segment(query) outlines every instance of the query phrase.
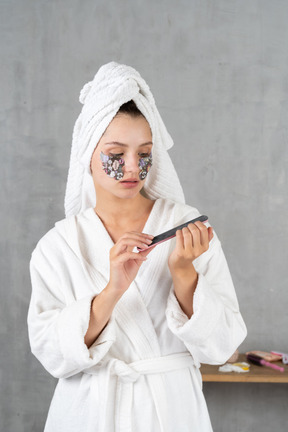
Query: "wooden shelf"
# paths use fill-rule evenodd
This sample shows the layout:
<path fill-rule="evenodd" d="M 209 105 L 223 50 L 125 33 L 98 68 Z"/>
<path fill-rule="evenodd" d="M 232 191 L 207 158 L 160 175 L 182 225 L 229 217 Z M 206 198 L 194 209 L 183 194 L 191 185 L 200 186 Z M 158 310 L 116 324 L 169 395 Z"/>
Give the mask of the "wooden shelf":
<path fill-rule="evenodd" d="M 218 372 L 219 366 L 202 364 L 200 369 L 202 376 L 203 382 L 250 382 L 259 383 L 288 383 L 288 365 L 284 365 L 281 361 L 279 362 L 272 362 L 285 368 L 285 372 L 281 372 L 267 367 L 258 366 L 250 363 L 250 371 L 245 373 L 231 372 Z M 245 362 L 249 363 L 246 358 L 245 354 L 240 354 L 237 362 Z"/>

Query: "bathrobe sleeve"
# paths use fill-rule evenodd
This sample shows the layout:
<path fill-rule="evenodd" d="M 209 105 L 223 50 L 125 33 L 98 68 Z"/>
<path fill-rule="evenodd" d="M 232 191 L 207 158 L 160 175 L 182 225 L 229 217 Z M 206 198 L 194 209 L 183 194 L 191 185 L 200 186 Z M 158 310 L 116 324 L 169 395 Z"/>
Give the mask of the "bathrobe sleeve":
<path fill-rule="evenodd" d="M 198 283 L 194 294 L 193 303 L 193 314 L 190 320 L 182 310 L 176 298 L 172 287 L 168 299 L 166 314 L 168 325 L 171 331 L 181 339 L 193 357 L 196 365 L 200 366 L 200 363 L 217 364 L 222 364 L 226 362 L 246 337 L 247 331 L 240 312 L 231 276 L 228 267 L 220 242 L 215 232 L 214 236 L 207 251 L 192 262 L 198 274 Z"/>
<path fill-rule="evenodd" d="M 33 253 L 30 263 L 30 270 L 32 286 L 32 292 L 28 315 L 28 326 L 29 338 L 32 352 L 50 374 L 57 378 L 66 378 L 97 365 L 107 352 L 115 340 L 115 325 L 112 317 L 93 345 L 88 349 L 83 340 L 89 326 L 91 302 L 96 294 L 85 289 L 85 278 L 77 258 L 61 241 L 52 229 L 41 239 Z M 84 295 L 77 298 L 75 285 L 82 287 Z"/>

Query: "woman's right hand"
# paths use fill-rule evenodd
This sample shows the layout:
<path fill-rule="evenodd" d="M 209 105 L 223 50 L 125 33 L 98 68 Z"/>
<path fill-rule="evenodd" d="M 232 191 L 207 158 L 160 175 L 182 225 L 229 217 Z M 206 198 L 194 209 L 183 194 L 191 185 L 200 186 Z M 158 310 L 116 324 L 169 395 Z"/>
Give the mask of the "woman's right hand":
<path fill-rule="evenodd" d="M 115 306 L 121 297 L 128 288 L 135 278 L 140 267 L 146 257 L 153 248 L 139 252 L 133 252 L 134 246 L 144 249 L 148 247 L 152 240 L 153 236 L 135 232 L 130 232 L 123 235 L 110 250 L 110 279 L 106 287 L 99 294 L 95 296 L 92 302 L 89 326 L 84 339 L 88 349 L 93 344 L 108 322 Z"/>
<path fill-rule="evenodd" d="M 135 278 L 141 265 L 146 259 L 152 248 L 139 252 L 133 252 L 134 247 L 138 247 L 141 249 L 146 249 L 152 243 L 153 236 L 146 234 L 134 232 L 128 232 L 122 236 L 110 250 L 110 279 L 107 288 L 121 296 L 128 288 Z"/>

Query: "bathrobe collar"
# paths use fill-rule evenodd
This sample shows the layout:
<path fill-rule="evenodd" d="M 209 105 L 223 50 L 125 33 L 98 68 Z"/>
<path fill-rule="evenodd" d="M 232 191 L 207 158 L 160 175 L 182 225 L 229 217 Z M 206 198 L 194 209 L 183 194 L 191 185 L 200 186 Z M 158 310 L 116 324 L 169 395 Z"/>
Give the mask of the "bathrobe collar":
<path fill-rule="evenodd" d="M 109 253 L 107 253 L 114 244 L 112 240 L 99 217 L 95 213 L 93 208 L 89 208 L 78 216 L 87 218 L 92 225 L 92 229 L 88 232 L 95 232 L 95 240 L 98 246 L 93 249 L 93 263 L 88 260 L 86 251 L 87 245 L 81 236 L 81 232 L 77 223 L 77 216 L 73 216 L 57 223 L 56 228 L 63 237 L 80 260 L 84 271 L 92 283 L 95 288 L 96 293 L 101 292 L 106 286 L 109 280 Z M 134 281 L 120 299 L 115 308 L 112 317 L 131 340 L 135 346 L 135 350 L 140 358 L 152 358 L 160 355 L 160 349 L 157 336 L 152 321 L 137 285 L 137 281 Z M 144 228 L 146 232 L 150 231 L 159 219 L 164 199 L 158 199 L 155 202 Z M 142 272 L 141 277 L 144 278 L 143 284 L 149 286 L 151 283 L 150 271 Z M 161 260 L 163 255 L 153 251 L 155 258 Z M 103 244 L 103 248 L 99 247 L 99 244 Z"/>

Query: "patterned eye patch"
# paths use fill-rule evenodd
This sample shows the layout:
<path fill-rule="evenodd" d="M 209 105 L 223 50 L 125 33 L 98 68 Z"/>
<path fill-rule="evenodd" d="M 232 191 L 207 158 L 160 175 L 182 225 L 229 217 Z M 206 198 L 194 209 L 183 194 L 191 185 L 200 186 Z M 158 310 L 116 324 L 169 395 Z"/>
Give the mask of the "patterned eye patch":
<path fill-rule="evenodd" d="M 144 157 L 140 157 L 138 165 L 140 169 L 139 176 L 140 180 L 144 180 L 146 177 L 150 168 L 152 165 L 152 154 L 151 151 L 149 155 Z"/>
<path fill-rule="evenodd" d="M 115 179 L 116 180 L 120 180 L 123 178 L 124 174 L 122 170 L 123 166 L 124 167 L 125 163 L 124 159 L 118 156 L 108 156 L 101 152 L 100 155 L 101 160 L 103 169 L 108 176 Z"/>
<path fill-rule="evenodd" d="M 113 156 L 105 155 L 102 151 L 100 154 L 103 169 L 108 176 L 116 180 L 120 180 L 124 177 L 123 168 L 125 164 L 124 160 L 121 156 L 115 155 L 111 155 Z M 140 169 L 139 175 L 140 181 L 145 179 L 152 164 L 152 154 L 150 151 L 150 154 L 144 157 L 140 157 L 138 165 Z"/>

